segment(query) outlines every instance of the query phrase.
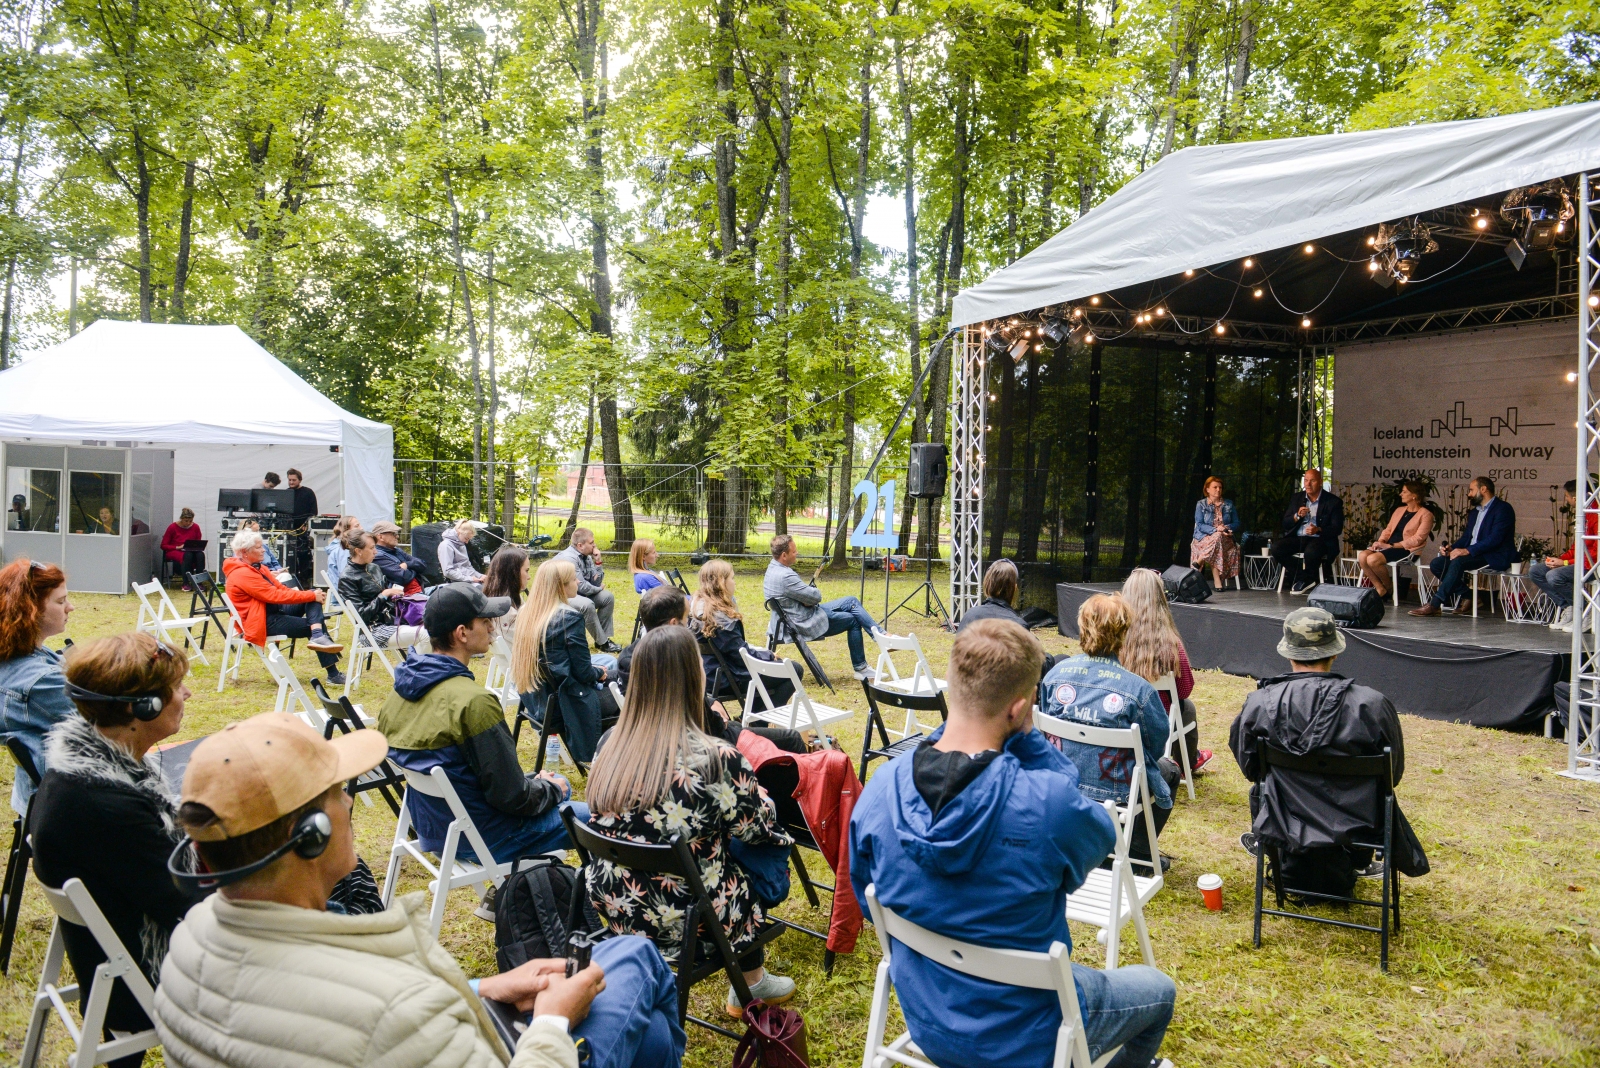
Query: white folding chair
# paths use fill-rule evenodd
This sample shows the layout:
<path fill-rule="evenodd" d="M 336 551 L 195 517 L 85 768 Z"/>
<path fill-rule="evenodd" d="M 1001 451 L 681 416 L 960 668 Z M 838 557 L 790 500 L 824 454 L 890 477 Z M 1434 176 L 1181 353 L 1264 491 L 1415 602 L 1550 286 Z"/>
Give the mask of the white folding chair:
<path fill-rule="evenodd" d="M 892 983 L 891 964 L 892 942 L 963 975 L 1007 986 L 1057 991 L 1063 1021 L 1058 1029 L 1052 1068 L 1099 1068 L 1110 1063 L 1123 1048 L 1119 1046 L 1091 1059 L 1067 946 L 1057 940 L 1044 952 L 992 948 L 964 942 L 928 930 L 898 915 L 877 899 L 875 884 L 866 890 L 868 910 L 882 950 L 871 1003 L 862 1068 L 887 1068 L 890 1062 L 915 1068 L 936 1068 L 913 1042 L 909 1030 L 885 1045 Z"/>
<path fill-rule="evenodd" d="M 19 1063 L 20 1068 L 34 1068 L 39 1063 L 44 1029 L 51 1009 L 62 1020 L 77 1050 L 67 1063 L 72 1068 L 87 1068 L 160 1046 L 160 1038 L 153 1028 L 131 1033 L 113 1032 L 113 1041 L 104 1041 L 104 1024 L 114 981 L 122 980 L 148 1018 L 154 1019 L 154 990 L 132 955 L 127 950 L 80 879 L 71 879 L 60 889 L 41 887 L 56 915 Z M 59 986 L 66 949 L 61 925 L 65 922 L 88 928 L 107 958 L 94 972 L 88 998 L 83 1008 L 81 1028 L 66 1005 L 79 999 L 81 982 Z"/>
<path fill-rule="evenodd" d="M 497 635 L 491 642 L 484 686 L 497 695 L 504 704 L 516 704 L 520 697 L 510 679 L 511 646 L 504 636 Z"/>
<path fill-rule="evenodd" d="M 162 642 L 172 645 L 188 644 L 192 655 L 197 655 L 201 661 L 210 664 L 192 631 L 196 627 L 204 627 L 209 619 L 205 616 L 186 618 L 180 616 L 165 587 L 157 578 L 145 584 L 132 583 L 132 589 L 141 600 L 141 605 L 135 631 L 150 634 Z"/>
<path fill-rule="evenodd" d="M 347 614 L 338 592 L 337 584 L 331 580 L 328 573 L 325 569 L 322 574 L 324 581 L 327 585 L 327 593 L 323 606 L 324 628 L 330 636 L 337 638 L 339 619 Z"/>
<path fill-rule="evenodd" d="M 1130 749 L 1134 759 L 1127 804 L 1121 807 L 1108 801 L 1103 803 L 1117 830 L 1111 869 L 1095 868 L 1082 885 L 1067 897 L 1067 918 L 1099 927 L 1098 940 L 1107 947 L 1106 968 L 1117 968 L 1122 927 L 1133 923 L 1145 965 L 1156 965 L 1142 909 L 1164 886 L 1154 818 L 1146 799 L 1147 778 L 1139 727 L 1121 729 L 1097 727 L 1048 716 L 1035 709 L 1035 725 L 1045 734 L 1070 742 L 1110 749 Z M 1129 856 L 1134 825 L 1143 817 L 1152 861 L 1131 860 Z M 1132 864 L 1148 865 L 1153 873 L 1148 877 L 1134 875 Z"/>
<path fill-rule="evenodd" d="M 278 687 L 273 711 L 292 713 L 322 733 L 328 718 L 319 701 L 314 703 L 302 685 L 292 666 L 276 646 L 270 646 L 262 652 L 262 659 L 270 677 Z"/>
<path fill-rule="evenodd" d="M 766 707 L 754 715 L 778 727 L 798 730 L 814 729 L 820 741 L 826 738 L 822 728 L 826 724 L 854 718 L 855 712 L 812 702 L 792 662 L 786 659 L 767 661 L 752 657 L 748 649 L 741 647 L 740 654 L 751 678 L 744 701 L 746 711 L 759 708 L 754 702 L 758 693 Z M 793 695 L 788 703 L 780 705 L 773 701 L 764 682 L 764 678 L 785 679 L 794 686 Z"/>
<path fill-rule="evenodd" d="M 1169 695 L 1169 732 L 1164 757 L 1173 760 L 1173 750 L 1176 745 L 1181 757 L 1179 763 L 1190 801 L 1196 799 L 1190 762 L 1191 757 L 1187 735 L 1197 733 L 1198 723 L 1184 723 L 1181 711 L 1181 700 L 1178 693 L 1174 674 L 1168 673 L 1153 684 L 1158 691 Z"/>
<path fill-rule="evenodd" d="M 402 768 L 408 787 L 398 820 L 382 894 L 382 902 L 386 909 L 392 904 L 401 861 L 408 858 L 420 864 L 433 877 L 427 886 L 431 896 L 430 925 L 432 934 L 437 938 L 441 926 L 448 894 L 454 889 L 478 885 L 479 907 L 483 908 L 490 891 L 500 886 L 513 867 L 511 863 L 496 864 L 481 834 L 475 826 L 443 768 L 436 766 L 427 774 Z M 453 815 L 436 865 L 417 839 L 410 837 L 412 826 L 410 807 L 412 791 L 444 801 Z M 480 862 L 474 863 L 458 858 L 458 852 L 463 834 Z"/>
<path fill-rule="evenodd" d="M 881 630 L 872 630 L 872 637 L 881 649 L 875 669 L 874 686 L 913 695 L 929 695 L 946 690 L 948 686 L 947 680 L 935 676 L 916 635 L 911 633 L 903 636 L 889 634 Z M 904 727 L 898 731 L 885 727 L 886 731 L 902 739 L 917 731 L 930 732 L 938 727 L 919 723 L 913 710 L 907 710 Z M 912 652 L 917 660 L 909 678 L 902 677 L 892 657 L 894 651 Z"/>
<path fill-rule="evenodd" d="M 376 656 L 393 680 L 395 665 L 389 658 L 390 651 L 381 646 L 358 611 L 348 611 L 345 616 L 351 621 L 354 633 L 348 645 L 349 657 L 345 672 L 344 694 L 349 695 L 354 691 L 365 672 L 365 668 L 371 656 Z"/>
<path fill-rule="evenodd" d="M 263 655 L 262 650 L 251 645 L 244 637 L 242 620 L 237 609 L 224 589 L 219 589 L 220 596 L 229 613 L 229 625 L 224 645 L 222 663 L 219 671 L 217 691 L 222 692 L 227 680 L 231 677 L 236 681 L 245 648 L 255 648 L 258 655 Z M 286 635 L 268 635 L 266 641 L 269 647 L 288 640 Z"/>

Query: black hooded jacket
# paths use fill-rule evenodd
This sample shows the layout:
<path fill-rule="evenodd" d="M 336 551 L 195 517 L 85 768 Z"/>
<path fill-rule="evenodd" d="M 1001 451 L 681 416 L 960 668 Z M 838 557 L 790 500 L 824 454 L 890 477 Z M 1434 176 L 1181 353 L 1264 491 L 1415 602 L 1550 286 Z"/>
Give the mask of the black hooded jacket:
<path fill-rule="evenodd" d="M 1258 690 L 1249 696 L 1230 730 L 1230 747 L 1243 774 L 1253 782 L 1251 797 L 1253 829 L 1263 842 L 1295 853 L 1328 846 L 1348 847 L 1352 840 L 1371 842 L 1381 840 L 1383 817 L 1377 781 L 1275 770 L 1270 778 L 1261 783 L 1261 751 L 1266 743 L 1286 753 L 1356 756 L 1379 755 L 1386 746 L 1391 749 L 1396 785 L 1404 773 L 1404 744 L 1400 722 L 1392 703 L 1378 691 L 1333 673 L 1296 672 L 1260 681 Z M 1396 800 L 1393 860 L 1398 871 L 1415 878 L 1429 872 L 1428 860 Z"/>

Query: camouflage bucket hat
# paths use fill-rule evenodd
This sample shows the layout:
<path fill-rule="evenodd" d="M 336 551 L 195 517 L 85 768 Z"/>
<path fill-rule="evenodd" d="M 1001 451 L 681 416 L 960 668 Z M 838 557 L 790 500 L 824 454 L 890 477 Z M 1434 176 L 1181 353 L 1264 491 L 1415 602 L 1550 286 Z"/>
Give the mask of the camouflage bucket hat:
<path fill-rule="evenodd" d="M 1322 608 L 1305 607 L 1292 611 L 1286 618 L 1283 625 L 1283 637 L 1277 648 L 1278 655 L 1296 662 L 1309 663 L 1340 655 L 1345 651 L 1346 643 L 1332 615 Z"/>

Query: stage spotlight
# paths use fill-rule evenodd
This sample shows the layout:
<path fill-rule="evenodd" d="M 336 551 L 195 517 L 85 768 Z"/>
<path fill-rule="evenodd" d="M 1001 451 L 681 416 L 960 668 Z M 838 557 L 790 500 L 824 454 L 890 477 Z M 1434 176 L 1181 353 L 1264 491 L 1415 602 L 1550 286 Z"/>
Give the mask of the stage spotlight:
<path fill-rule="evenodd" d="M 1506 245 L 1505 252 L 1508 259 L 1516 270 L 1521 271 L 1528 256 L 1528 251 L 1518 240 L 1514 239 Z"/>
<path fill-rule="evenodd" d="M 1045 318 L 1042 323 L 1040 329 L 1041 336 L 1049 340 L 1052 344 L 1059 345 L 1070 335 L 1071 330 L 1069 326 L 1064 320 L 1057 318 Z"/>
<path fill-rule="evenodd" d="M 1011 358 L 1015 361 L 1020 361 L 1027 353 L 1029 346 L 1029 342 L 1025 339 L 1018 339 L 1010 349 Z"/>
<path fill-rule="evenodd" d="M 1010 347 L 1010 342 L 1001 332 L 990 333 L 986 341 L 986 346 L 992 354 L 998 356 L 1007 353 Z"/>
<path fill-rule="evenodd" d="M 1313 322 L 1307 317 L 1302 317 L 1301 324 L 1302 328 L 1310 328 Z"/>
<path fill-rule="evenodd" d="M 1507 256 L 1517 270 L 1522 270 L 1530 257 L 1547 252 L 1566 238 L 1568 222 L 1577 214 L 1570 193 L 1562 179 L 1557 179 L 1535 186 L 1514 190 L 1507 194 L 1502 204 L 1500 213 L 1512 226 L 1516 236 L 1506 247 Z M 1537 255 L 1536 262 L 1544 257 Z"/>

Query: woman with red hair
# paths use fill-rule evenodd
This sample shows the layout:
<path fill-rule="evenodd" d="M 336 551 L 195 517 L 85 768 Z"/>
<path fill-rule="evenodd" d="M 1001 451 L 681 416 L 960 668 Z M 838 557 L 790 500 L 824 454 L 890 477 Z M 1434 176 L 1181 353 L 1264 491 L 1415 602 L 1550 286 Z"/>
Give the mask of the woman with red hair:
<path fill-rule="evenodd" d="M 57 567 L 20 558 L 0 570 L 0 740 L 18 739 L 29 753 L 39 776 L 45 774 L 44 736 L 57 723 L 78 713 L 66 694 L 60 654 L 45 647 L 44 640 L 64 632 L 73 607 L 68 598 L 65 574 Z M 19 768 L 10 801 L 14 812 L 24 813 L 36 787 Z"/>

